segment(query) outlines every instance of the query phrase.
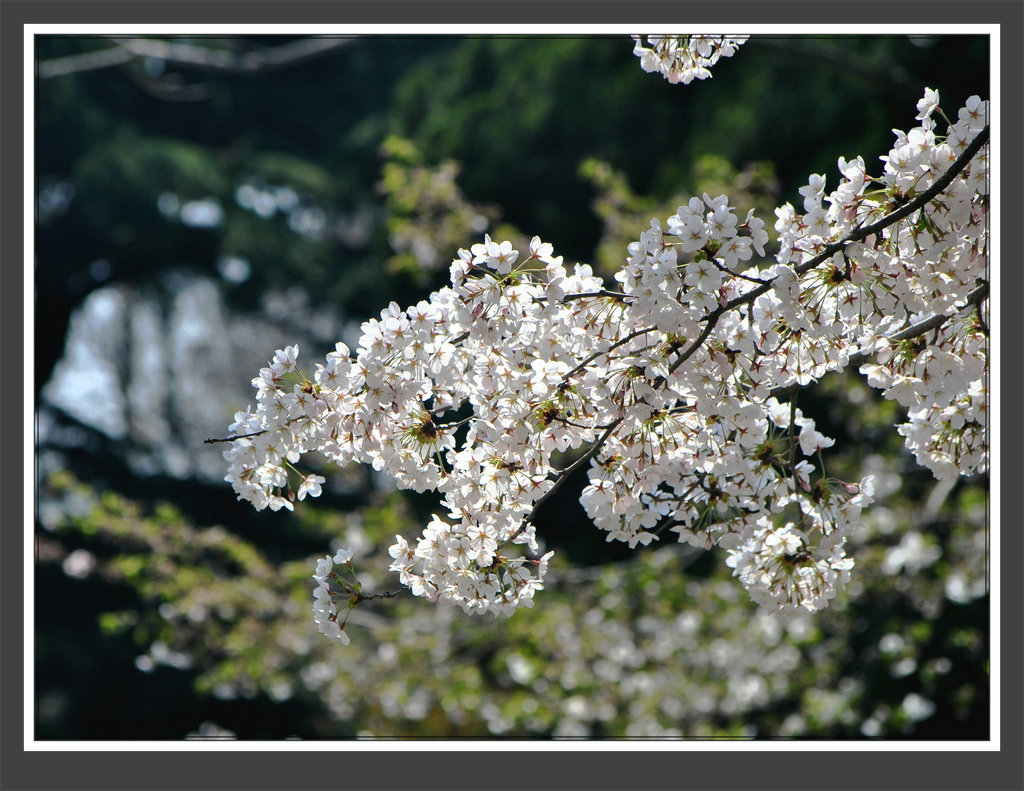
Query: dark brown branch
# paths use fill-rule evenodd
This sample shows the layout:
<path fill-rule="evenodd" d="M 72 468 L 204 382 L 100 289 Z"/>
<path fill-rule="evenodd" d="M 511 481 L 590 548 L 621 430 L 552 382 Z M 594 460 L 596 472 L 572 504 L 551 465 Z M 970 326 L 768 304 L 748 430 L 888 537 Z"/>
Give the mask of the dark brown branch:
<path fill-rule="evenodd" d="M 668 530 L 672 527 L 686 523 L 676 520 L 674 514 L 669 514 L 661 519 L 654 527 L 651 531 L 655 537 L 659 538 Z"/>
<path fill-rule="evenodd" d="M 727 310 L 723 307 L 718 307 L 706 320 L 706 326 L 699 336 L 694 340 L 688 348 L 684 350 L 668 369 L 670 373 L 674 372 L 683 363 L 703 344 L 714 328 L 717 323 L 718 318 Z"/>
<path fill-rule="evenodd" d="M 260 430 L 249 434 L 235 435 L 223 438 L 213 438 L 204 440 L 204 444 L 210 444 L 228 442 L 232 442 L 241 439 L 259 436 L 267 432 L 267 430 Z"/>
<path fill-rule="evenodd" d="M 549 490 L 536 501 L 530 514 L 525 521 L 529 522 L 542 504 L 552 496 L 567 478 L 595 455 L 617 426 L 621 423 L 624 418 L 620 417 L 608 426 L 600 438 L 589 448 L 587 452 L 569 466 L 559 472 L 559 476 L 553 487 Z M 512 538 L 519 534 L 523 528 L 521 528 Z"/>
<path fill-rule="evenodd" d="M 623 302 L 631 296 L 620 292 L 616 292 L 604 290 L 593 292 L 587 292 L 570 294 L 563 297 L 560 302 L 564 303 L 578 299 L 597 298 L 611 298 Z"/>
<path fill-rule="evenodd" d="M 370 594 L 356 593 L 351 594 L 352 605 L 355 606 L 362 602 L 378 599 L 389 599 L 410 591 L 408 587 L 396 590 Z"/>

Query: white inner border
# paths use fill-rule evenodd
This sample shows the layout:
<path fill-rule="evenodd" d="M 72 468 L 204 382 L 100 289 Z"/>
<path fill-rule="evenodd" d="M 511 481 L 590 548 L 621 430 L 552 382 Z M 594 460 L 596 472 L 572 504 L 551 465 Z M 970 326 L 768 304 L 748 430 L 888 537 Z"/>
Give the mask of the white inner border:
<path fill-rule="evenodd" d="M 990 740 L 981 742 L 931 741 L 880 742 L 642 740 L 602 741 L 403 740 L 305 741 L 36 741 L 34 679 L 34 516 L 35 494 L 34 373 L 34 319 L 35 298 L 34 203 L 35 36 L 60 34 L 191 35 L 283 34 L 318 35 L 623 35 L 624 57 L 632 57 L 628 36 L 640 30 L 653 32 L 679 30 L 679 25 L 642 24 L 629 28 L 616 24 L 521 24 L 315 25 L 240 24 L 236 25 L 98 25 L 24 25 L 25 133 L 24 170 L 25 194 L 25 277 L 24 298 L 26 367 L 24 381 L 25 558 L 26 606 L 24 637 L 24 749 L 29 752 L 66 751 L 143 751 L 246 752 L 274 750 L 294 752 L 319 751 L 393 752 L 398 751 L 505 751 L 572 752 L 667 751 L 691 752 L 826 751 L 875 752 L 1000 751 L 1000 577 L 999 573 L 1000 459 L 999 423 L 1000 407 L 999 375 L 1001 348 L 998 331 L 991 336 L 989 433 L 990 443 L 989 547 L 990 591 Z M 693 34 L 854 35 L 986 34 L 990 36 L 990 162 L 999 163 L 1000 136 L 999 24 L 892 25 L 880 30 L 879 24 L 849 25 L 729 25 L 688 25 L 685 32 Z M 998 327 L 1000 316 L 1000 209 L 998 168 L 991 167 L 990 262 L 991 277 L 990 327 Z"/>

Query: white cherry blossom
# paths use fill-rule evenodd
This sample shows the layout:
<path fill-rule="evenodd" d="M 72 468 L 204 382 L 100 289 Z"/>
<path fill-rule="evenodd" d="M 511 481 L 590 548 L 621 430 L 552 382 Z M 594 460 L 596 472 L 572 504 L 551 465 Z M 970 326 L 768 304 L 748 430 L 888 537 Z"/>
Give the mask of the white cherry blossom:
<path fill-rule="evenodd" d="M 931 118 L 940 98 L 929 88 L 917 108 L 921 126 L 897 134 L 879 175 L 870 178 L 862 158 L 838 159 L 839 184 L 828 194 L 825 174 L 813 174 L 801 189 L 803 214 L 788 203 L 775 210 L 780 247 L 774 261 L 765 261 L 765 223 L 750 211 L 741 224 L 727 196 L 693 198 L 663 223 L 658 217 L 623 253 L 623 266 L 609 285 L 584 264 L 566 266 L 551 244 L 534 237 L 527 255 L 488 236 L 452 260 L 449 284 L 404 311 L 394 302 L 364 324 L 355 352 L 340 342 L 307 380 L 295 345 L 280 349 L 254 380 L 255 405 L 234 415 L 226 481 L 257 509 L 279 510 L 320 493 L 325 476 L 297 471 L 306 454 L 317 453 L 334 464 L 362 463 L 390 476 L 401 488 L 439 493 L 438 511 L 416 536 L 395 536 L 390 568 L 416 597 L 455 604 L 468 613 L 509 616 L 541 590 L 551 553 L 541 554 L 533 514 L 573 471 L 588 464 L 582 507 L 607 538 L 638 548 L 665 539 L 727 549 L 729 566 L 756 602 L 784 612 L 822 609 L 851 578 L 844 544 L 873 498 L 873 481 L 835 482 L 817 466 L 817 457 L 834 444 L 791 400 L 799 389 L 851 365 L 873 386 L 907 410 L 898 430 L 910 452 L 939 478 L 987 471 L 988 156 L 985 145 L 952 178 L 938 199 L 915 207 L 910 216 L 876 226 L 937 183 L 985 127 L 988 103 L 972 96 L 949 129 L 940 132 Z M 648 47 L 635 43 L 644 68 L 687 83 L 739 46 L 741 39 L 648 37 Z M 343 552 L 317 561 L 314 618 L 322 633 L 348 643 L 331 581 L 352 556 Z"/>

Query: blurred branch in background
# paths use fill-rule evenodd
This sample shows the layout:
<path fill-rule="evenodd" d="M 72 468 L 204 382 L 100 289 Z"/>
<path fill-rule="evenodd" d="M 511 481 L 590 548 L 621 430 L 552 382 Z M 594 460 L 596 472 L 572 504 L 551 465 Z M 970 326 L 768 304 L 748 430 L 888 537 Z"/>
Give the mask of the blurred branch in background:
<path fill-rule="evenodd" d="M 102 69 L 121 64 L 134 59 L 136 55 L 129 51 L 118 46 L 99 50 L 57 58 L 39 63 L 37 70 L 37 76 L 42 79 L 47 79 L 74 73 Z"/>
<path fill-rule="evenodd" d="M 254 74 L 285 67 L 317 57 L 345 46 L 356 39 L 349 37 L 343 38 L 311 37 L 264 49 L 255 49 L 241 54 L 226 50 L 147 38 L 112 38 L 116 46 L 102 50 L 47 60 L 38 64 L 39 79 L 48 79 L 78 72 L 107 68 L 139 58 L 153 58 L 182 67 L 209 71 L 242 74 Z"/>
<path fill-rule="evenodd" d="M 830 65 L 849 75 L 857 75 L 880 85 L 888 87 L 895 86 L 908 90 L 915 94 L 920 92 L 921 87 L 907 69 L 890 59 L 886 59 L 882 62 L 874 62 L 863 54 L 849 49 L 838 49 L 826 46 L 812 38 L 795 40 L 791 37 L 781 38 L 773 38 L 769 36 L 758 36 L 751 40 L 755 45 L 782 51 L 804 59 L 809 63 L 818 63 Z M 928 46 L 928 39 L 921 39 L 917 46 Z"/>

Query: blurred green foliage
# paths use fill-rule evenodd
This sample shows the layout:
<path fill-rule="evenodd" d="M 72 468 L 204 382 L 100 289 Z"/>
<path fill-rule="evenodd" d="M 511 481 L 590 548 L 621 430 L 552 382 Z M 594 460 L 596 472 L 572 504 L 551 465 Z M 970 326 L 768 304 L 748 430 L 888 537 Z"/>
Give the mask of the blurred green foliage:
<path fill-rule="evenodd" d="M 492 231 L 503 239 L 507 236 L 522 236 L 518 232 L 491 228 L 500 214 L 496 207 L 470 204 L 465 198 L 456 180 L 461 172 L 457 162 L 448 159 L 433 167 L 426 164 L 422 154 L 410 140 L 390 135 L 382 146 L 383 170 L 379 190 L 386 197 L 388 240 L 395 253 L 387 262 L 389 272 L 411 275 L 421 281 L 429 282 L 430 272 L 447 271 L 453 251 L 468 244 L 467 240 L 481 237 L 485 231 Z"/>
<path fill-rule="evenodd" d="M 761 216 L 769 216 L 778 202 L 779 186 L 770 162 L 748 163 L 741 172 L 736 172 L 726 159 L 716 154 L 706 154 L 695 160 L 692 171 L 692 189 L 674 194 L 665 199 L 637 195 L 631 188 L 626 177 L 606 162 L 588 158 L 579 166 L 579 176 L 591 184 L 594 191 L 593 211 L 602 220 L 603 234 L 594 253 L 596 270 L 605 276 L 611 276 L 621 268 L 623 259 L 622 239 L 636 239 L 650 227 L 651 219 L 657 217 L 663 221 L 694 196 L 727 194 L 738 218 L 744 218 L 752 208 Z M 768 226 L 771 239 L 775 241 L 774 229 Z"/>
<path fill-rule="evenodd" d="M 983 738 L 987 727 L 984 482 L 957 485 L 924 510 L 901 490 L 904 479 L 924 476 L 900 468 L 899 456 L 863 458 L 856 442 L 827 459 L 831 474 L 851 477 L 866 466 L 879 476 L 881 496 L 854 545 L 856 581 L 827 611 L 786 621 L 757 610 L 718 557 L 700 572 L 701 552 L 678 544 L 638 551 L 626 562 L 579 568 L 558 555 L 547 589 L 537 596 L 537 606 L 505 620 L 473 617 L 410 597 L 360 606 L 348 621 L 353 643 L 345 648 L 325 640 L 311 627 L 311 572 L 316 556 L 294 555 L 275 564 L 253 544 L 219 527 L 195 528 L 168 503 L 146 509 L 110 492 L 100 495 L 65 472 L 50 476 L 48 500 L 76 505 L 52 527 L 56 536 L 92 549 L 100 559 L 92 573 L 137 591 L 136 606 L 102 614 L 100 625 L 107 636 L 129 631 L 150 670 L 163 663 L 192 673 L 196 691 L 222 699 L 300 700 L 311 709 L 308 721 L 291 724 L 303 738 L 486 736 L 569 737 L 630 736 L 852 738 Z M 354 547 L 359 578 L 368 592 L 395 586 L 386 572 L 387 546 L 395 531 L 415 531 L 415 517 L 402 495 L 394 493 L 346 514 L 311 504 L 299 513 L 305 531 L 329 537 Z M 886 425 L 885 409 L 866 420 L 874 430 Z M 229 717 L 218 724 L 246 733 L 245 724 Z M 842 403 L 847 387 L 839 383 L 829 398 Z"/>

